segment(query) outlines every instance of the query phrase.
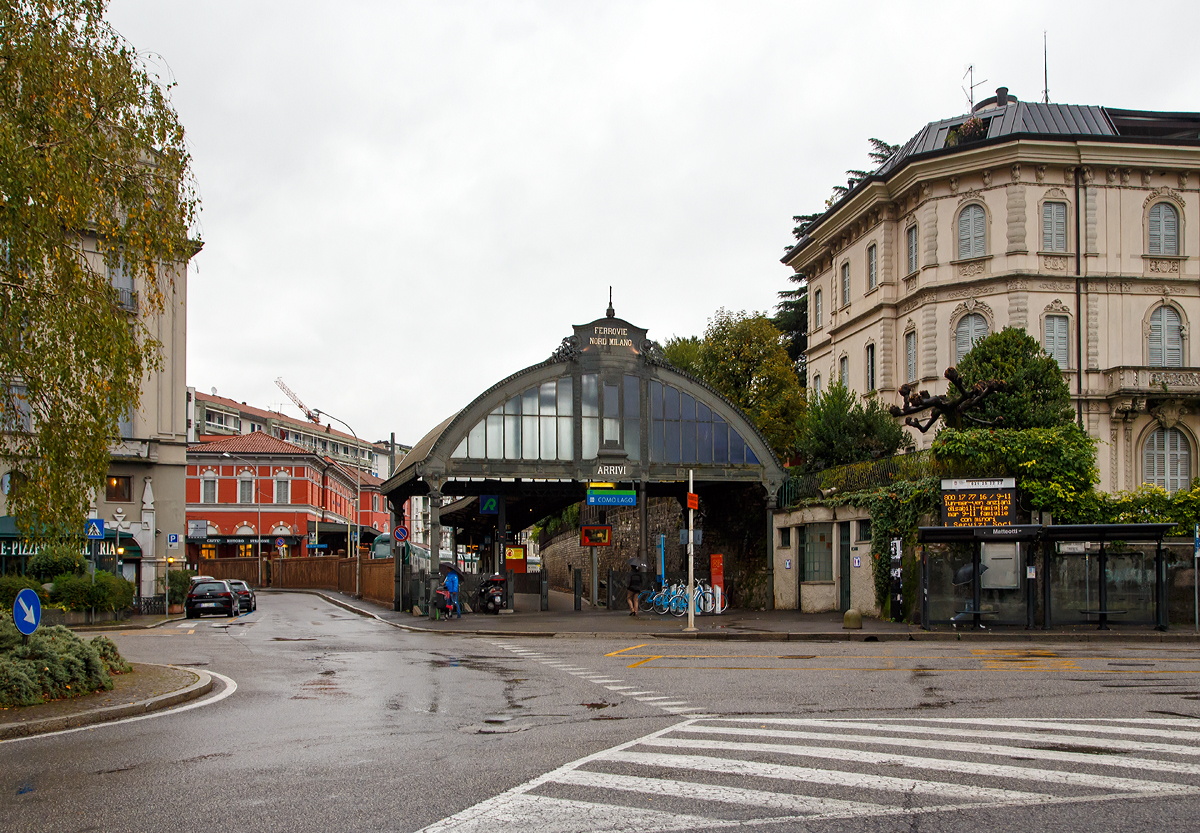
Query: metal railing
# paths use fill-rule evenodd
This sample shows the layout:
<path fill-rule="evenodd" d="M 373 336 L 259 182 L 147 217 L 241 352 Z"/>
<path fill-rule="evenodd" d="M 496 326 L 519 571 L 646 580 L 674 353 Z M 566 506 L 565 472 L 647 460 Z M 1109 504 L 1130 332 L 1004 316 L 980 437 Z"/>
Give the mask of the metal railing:
<path fill-rule="evenodd" d="M 835 467 L 808 474 L 791 477 L 780 488 L 777 504 L 780 509 L 792 508 L 802 501 L 831 496 L 836 493 L 847 493 L 886 486 L 896 482 L 917 480 L 929 477 L 989 476 L 993 473 L 980 471 L 976 465 L 968 470 L 961 466 L 935 460 L 930 449 L 906 454 Z"/>
<path fill-rule="evenodd" d="M 138 301 L 137 292 L 131 289 L 120 287 L 114 287 L 117 305 L 123 310 L 134 313 L 138 313 Z"/>

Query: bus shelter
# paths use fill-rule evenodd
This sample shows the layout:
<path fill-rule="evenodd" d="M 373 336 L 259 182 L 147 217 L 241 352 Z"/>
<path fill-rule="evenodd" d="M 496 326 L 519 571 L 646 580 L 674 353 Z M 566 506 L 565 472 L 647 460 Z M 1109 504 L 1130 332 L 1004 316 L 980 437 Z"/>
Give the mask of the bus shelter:
<path fill-rule="evenodd" d="M 918 543 L 948 545 L 934 549 L 926 546 L 921 559 L 921 609 L 923 626 L 946 624 L 983 628 L 990 624 L 1035 627 L 1040 607 L 1043 630 L 1058 625 L 1096 624 L 1099 630 L 1108 630 L 1110 620 L 1167 630 L 1168 623 L 1166 570 L 1162 540 L 1174 524 L 1019 525 L 984 527 L 920 527 Z"/>

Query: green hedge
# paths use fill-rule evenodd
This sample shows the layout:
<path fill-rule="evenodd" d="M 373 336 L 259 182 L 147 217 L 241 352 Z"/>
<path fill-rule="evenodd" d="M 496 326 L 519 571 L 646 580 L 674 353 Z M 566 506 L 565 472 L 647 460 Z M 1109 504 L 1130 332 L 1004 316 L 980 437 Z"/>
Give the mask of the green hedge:
<path fill-rule="evenodd" d="M 131 667 L 120 655 L 114 643 L 100 635 L 88 643 L 63 626 L 41 627 L 28 638 L 28 645 L 13 623 L 9 612 L 0 611 L 0 706 L 5 708 L 35 704 L 113 688 L 112 675 L 132 671 Z"/>
<path fill-rule="evenodd" d="M 169 582 L 168 600 L 171 605 L 184 604 L 191 582 L 191 578 L 197 575 L 196 571 L 190 570 L 171 570 L 168 572 Z"/>
<path fill-rule="evenodd" d="M 98 610 L 115 611 L 125 610 L 131 606 L 133 598 L 133 585 L 126 580 L 106 572 L 96 571 L 94 583 L 90 575 L 79 576 L 71 574 L 55 576 L 51 603 L 70 611 L 79 611 L 94 608 Z"/>
<path fill-rule="evenodd" d="M 49 602 L 49 596 L 40 583 L 29 577 L 5 575 L 0 577 L 0 608 L 11 613 L 16 597 L 22 589 L 28 588 L 33 589 L 38 595 L 43 606 Z"/>
<path fill-rule="evenodd" d="M 82 574 L 86 569 L 86 560 L 78 548 L 65 543 L 55 543 L 44 546 L 27 561 L 26 573 L 46 583 L 54 577 L 65 574 Z"/>

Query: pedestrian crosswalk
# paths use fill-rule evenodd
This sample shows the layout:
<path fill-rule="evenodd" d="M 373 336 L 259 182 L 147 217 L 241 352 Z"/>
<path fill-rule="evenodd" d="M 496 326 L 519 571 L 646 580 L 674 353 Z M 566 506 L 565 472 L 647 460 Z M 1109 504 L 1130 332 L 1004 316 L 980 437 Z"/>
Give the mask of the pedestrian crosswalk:
<path fill-rule="evenodd" d="M 459 833 L 535 829 L 544 833 L 577 833 L 636 829 L 681 830 L 767 825 L 790 830 L 788 824 L 982 809 L 1025 808 L 1032 812 L 1058 804 L 1200 796 L 1200 720 L 1162 719 L 909 718 L 901 719 L 848 719 L 765 716 L 701 716 L 579 759 L 425 828 L 426 833 Z"/>

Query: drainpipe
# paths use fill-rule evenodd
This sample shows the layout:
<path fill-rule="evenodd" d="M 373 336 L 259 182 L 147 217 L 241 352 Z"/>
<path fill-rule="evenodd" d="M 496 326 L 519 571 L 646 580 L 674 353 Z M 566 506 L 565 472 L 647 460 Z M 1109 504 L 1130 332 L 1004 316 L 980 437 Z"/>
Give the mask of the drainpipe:
<path fill-rule="evenodd" d="M 1083 325 L 1081 313 L 1082 262 L 1080 185 L 1081 181 L 1080 167 L 1076 166 L 1074 170 L 1075 242 L 1075 300 L 1077 375 L 1077 420 L 1079 427 L 1083 430 L 1083 407 L 1082 380 L 1083 374 L 1082 333 Z"/>

